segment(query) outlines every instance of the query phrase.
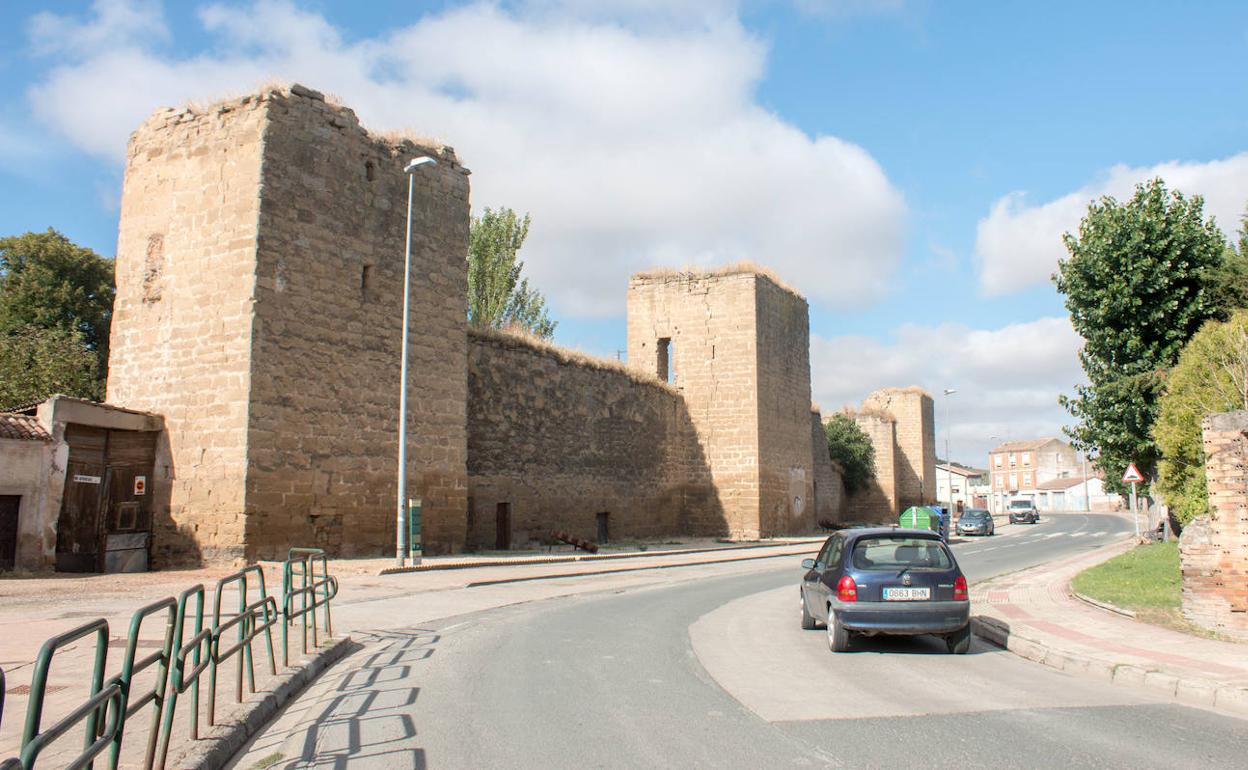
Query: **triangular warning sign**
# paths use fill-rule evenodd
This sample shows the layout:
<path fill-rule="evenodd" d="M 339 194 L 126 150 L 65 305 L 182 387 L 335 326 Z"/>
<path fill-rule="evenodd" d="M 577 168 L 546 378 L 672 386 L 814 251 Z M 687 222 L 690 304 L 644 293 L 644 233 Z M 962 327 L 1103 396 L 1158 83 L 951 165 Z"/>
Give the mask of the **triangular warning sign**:
<path fill-rule="evenodd" d="M 1146 480 L 1134 463 L 1130 463 L 1127 468 L 1122 478 L 1122 483 L 1136 483 L 1143 482 Z"/>

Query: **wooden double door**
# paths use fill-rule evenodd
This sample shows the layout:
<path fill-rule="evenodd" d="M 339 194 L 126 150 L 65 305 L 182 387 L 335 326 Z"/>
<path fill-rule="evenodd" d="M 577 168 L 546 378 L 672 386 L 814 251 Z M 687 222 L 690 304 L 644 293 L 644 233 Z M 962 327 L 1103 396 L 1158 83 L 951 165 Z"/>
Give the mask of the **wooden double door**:
<path fill-rule="evenodd" d="M 65 429 L 69 452 L 63 500 L 57 527 L 56 570 L 71 572 L 104 572 L 107 536 L 116 533 L 142 533 L 151 531 L 151 496 L 149 488 L 154 462 L 156 433 L 112 430 L 72 424 Z"/>

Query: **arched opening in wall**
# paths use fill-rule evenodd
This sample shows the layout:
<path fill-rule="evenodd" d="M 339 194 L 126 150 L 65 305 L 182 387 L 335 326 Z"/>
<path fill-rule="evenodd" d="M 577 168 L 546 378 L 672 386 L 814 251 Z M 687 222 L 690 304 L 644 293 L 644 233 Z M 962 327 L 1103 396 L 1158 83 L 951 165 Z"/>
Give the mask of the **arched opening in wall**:
<path fill-rule="evenodd" d="M 369 299 L 373 281 L 374 266 L 370 264 L 364 264 L 361 269 L 360 284 L 360 290 L 365 300 Z"/>
<path fill-rule="evenodd" d="M 374 162 L 370 160 L 365 163 L 366 181 L 375 181 L 376 167 Z"/>

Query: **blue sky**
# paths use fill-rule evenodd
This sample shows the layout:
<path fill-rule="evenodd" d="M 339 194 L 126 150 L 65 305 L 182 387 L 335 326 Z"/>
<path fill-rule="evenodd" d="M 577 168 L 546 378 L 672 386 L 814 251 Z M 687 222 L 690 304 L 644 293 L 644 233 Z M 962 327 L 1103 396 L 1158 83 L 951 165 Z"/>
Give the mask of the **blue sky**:
<path fill-rule="evenodd" d="M 1242 3 L 942 3 L 899 0 L 797 0 L 793 2 L 535 0 L 501 5 L 403 2 L 175 2 L 100 0 L 3 5 L 0 16 L 0 192 L 0 234 L 53 227 L 109 256 L 114 252 L 124 136 L 157 106 L 244 92 L 268 78 L 292 79 L 336 94 L 376 130 L 410 127 L 452 143 L 473 171 L 474 205 L 503 205 L 534 212 L 533 234 L 523 255 L 560 321 L 556 341 L 606 355 L 623 346 L 623 293 L 627 273 L 653 265 L 719 264 L 746 257 L 770 266 L 811 299 L 813 395 L 827 410 L 856 400 L 885 384 L 959 389 L 947 404 L 954 458 L 979 463 L 993 436 L 1018 438 L 1056 432 L 1065 419 L 1055 400 L 1078 380 L 1077 341 L 1047 277 L 1061 254 L 1060 233 L 1075 226 L 1088 200 L 1100 194 L 1129 195 L 1132 184 L 1157 173 L 1185 192 L 1204 194 L 1225 230 L 1234 230 L 1248 197 L 1248 6 Z"/>

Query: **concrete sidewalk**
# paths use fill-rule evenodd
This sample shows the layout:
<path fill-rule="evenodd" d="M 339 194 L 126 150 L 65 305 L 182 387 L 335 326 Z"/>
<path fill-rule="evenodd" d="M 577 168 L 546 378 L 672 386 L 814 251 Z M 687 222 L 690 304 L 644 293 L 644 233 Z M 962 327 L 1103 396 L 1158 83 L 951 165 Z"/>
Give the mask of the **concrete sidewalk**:
<path fill-rule="evenodd" d="M 644 575 L 656 570 L 806 556 L 818 549 L 823 536 L 737 545 L 718 543 L 669 543 L 644 552 L 610 554 L 607 560 L 574 555 L 519 555 L 510 559 L 496 555 L 429 559 L 431 569 L 380 577 L 378 571 L 393 564 L 393 559 L 331 560 L 329 571 L 340 579 L 340 594 L 333 604 L 334 631 L 340 636 L 362 627 L 383 627 L 388 622 L 405 624 L 513 603 L 597 590 L 600 586 L 573 578 L 616 573 Z M 214 583 L 232 569 L 209 568 L 123 575 L 70 576 L 61 574 L 25 579 L 0 580 L 0 663 L 7 675 L 7 695 L 0 731 L 0 760 L 17 754 L 33 662 L 44 640 L 99 616 L 108 620 L 110 635 L 107 675 L 116 674 L 131 613 L 151 601 L 174 595 L 195 583 L 205 584 L 210 615 Z M 84 699 L 92 663 L 92 640 L 74 643 L 57 656 L 49 682 L 44 721 L 45 727 Z M 232 698 L 233 662 L 223 670 L 218 697 L 225 721 L 239 724 L 250 721 L 250 702 L 236 707 Z M 122 766 L 132 767 L 141 756 L 147 721 L 141 718 L 128 724 Z M 275 692 L 282 678 L 269 676 L 264 643 L 258 643 L 256 662 L 257 685 L 261 695 Z M 66 735 L 44 756 L 48 765 L 73 755 L 82 738 Z M 144 626 L 139 656 L 149 653 L 165 630 L 162 618 L 153 618 Z M 269 595 L 280 594 L 280 563 L 265 562 L 263 566 Z M 177 732 L 182 735 L 186 713 L 180 706 Z M 388 611 L 395 599 L 404 606 L 401 612 Z M 176 744 L 170 751 L 171 758 L 180 752 Z M 456 590 L 473 588 L 469 595 Z"/>
<path fill-rule="evenodd" d="M 1141 622 L 1088 604 L 1074 597 L 1069 588 L 1070 580 L 1081 571 L 1131 549 L 1135 542 L 1127 540 L 1078 556 L 982 582 L 972 587 L 973 621 L 976 634 L 1023 657 L 1073 674 L 1089 676 L 1125 686 L 1143 687 L 1165 693 L 1178 702 L 1248 716 L 1248 645 L 1205 638 Z"/>

